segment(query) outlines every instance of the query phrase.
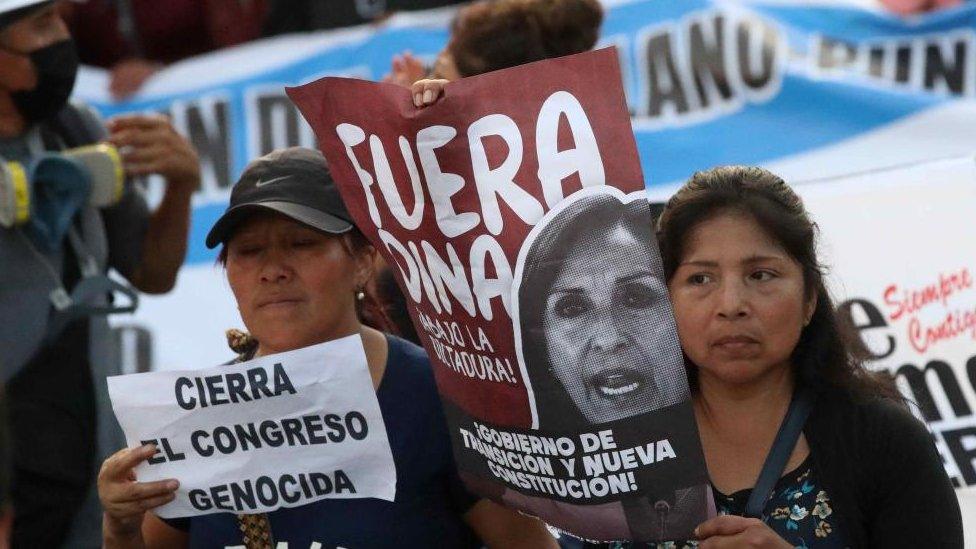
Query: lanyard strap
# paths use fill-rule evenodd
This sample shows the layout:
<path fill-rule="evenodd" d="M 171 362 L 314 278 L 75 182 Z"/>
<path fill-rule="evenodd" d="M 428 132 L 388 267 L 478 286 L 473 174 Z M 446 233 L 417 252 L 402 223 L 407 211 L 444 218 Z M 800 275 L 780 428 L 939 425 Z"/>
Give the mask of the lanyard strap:
<path fill-rule="evenodd" d="M 48 295 L 54 309 L 48 324 L 45 339 L 45 345 L 53 342 L 70 322 L 82 316 L 101 315 L 132 312 L 137 308 L 139 299 L 136 291 L 127 285 L 117 282 L 99 271 L 97 262 L 72 224 L 68 231 L 68 241 L 79 263 L 80 278 L 69 295 L 58 272 L 45 256 L 38 251 L 22 231 L 17 232 L 28 247 L 49 273 L 55 286 Z M 130 303 L 121 305 L 113 303 L 99 304 L 97 298 L 117 293 L 128 297 Z"/>
<path fill-rule="evenodd" d="M 69 241 L 78 262 L 80 274 L 82 279 L 94 276 L 99 274 L 98 264 L 95 258 L 77 231 L 73 222 L 69 227 L 67 234 Z"/>
<path fill-rule="evenodd" d="M 744 517 L 761 518 L 764 505 L 778 480 L 781 476 L 791 455 L 812 407 L 813 399 L 809 390 L 801 389 L 794 394 L 787 413 L 782 422 L 771 449 L 767 456 L 762 469 L 745 507 Z"/>

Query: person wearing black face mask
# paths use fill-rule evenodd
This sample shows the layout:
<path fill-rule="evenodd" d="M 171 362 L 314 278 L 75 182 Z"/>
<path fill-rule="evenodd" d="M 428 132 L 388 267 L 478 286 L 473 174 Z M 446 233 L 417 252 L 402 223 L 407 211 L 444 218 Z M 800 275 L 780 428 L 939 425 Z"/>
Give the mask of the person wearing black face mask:
<path fill-rule="evenodd" d="M 0 1 L 0 10 L 4 4 L 28 4 L 0 13 L 0 26 L 5 32 L 8 44 L 0 44 L 0 90 L 7 92 L 6 103 L 0 110 L 0 131 L 7 136 L 20 134 L 30 126 L 44 121 L 55 115 L 63 108 L 71 94 L 78 68 L 78 57 L 72 41 L 63 25 L 58 23 L 55 8 L 51 2 Z M 25 22 L 41 23 L 38 29 L 25 28 Z M 15 112 L 9 112 L 11 106 Z"/>
<path fill-rule="evenodd" d="M 102 288 L 90 293 L 75 290 L 106 287 L 97 283 L 112 267 L 140 291 L 163 294 L 172 287 L 186 250 L 191 195 L 199 184 L 199 160 L 191 145 L 161 116 L 128 116 L 110 120 L 106 128 L 89 108 L 68 102 L 78 69 L 77 53 L 55 2 L 39 0 L 0 0 L 0 211 L 13 186 L 4 186 L 5 168 L 14 165 L 32 167 L 52 152 L 104 140 L 118 148 L 127 176 L 160 175 L 167 182 L 160 206 L 151 213 L 138 185 L 128 184 L 116 205 L 98 209 L 83 197 L 89 186 L 58 173 L 57 193 L 38 191 L 28 213 L 34 225 L 0 224 L 0 382 L 7 385 L 13 454 L 12 504 L 15 510 L 13 547 L 93 547 L 101 544 L 101 511 L 94 486 L 98 464 L 123 442 L 109 407 L 105 377 L 120 372 L 105 313 L 118 308 Z M 49 227 L 66 218 L 70 222 L 41 245 L 28 228 L 38 224 Z"/>
<path fill-rule="evenodd" d="M 10 94 L 15 107 L 27 123 L 40 123 L 56 114 L 65 104 L 72 91 L 78 68 L 78 57 L 72 41 L 65 39 L 30 52 L 29 57 L 37 82 L 33 89 L 16 91 Z"/>

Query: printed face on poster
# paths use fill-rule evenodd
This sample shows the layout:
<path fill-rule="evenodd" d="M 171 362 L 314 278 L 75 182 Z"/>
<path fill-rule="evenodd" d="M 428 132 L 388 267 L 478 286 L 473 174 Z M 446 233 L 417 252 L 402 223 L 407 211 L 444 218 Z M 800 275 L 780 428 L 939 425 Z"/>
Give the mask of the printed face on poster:
<path fill-rule="evenodd" d="M 288 92 L 313 127 L 351 215 L 387 261 L 406 296 L 410 312 L 433 365 L 463 479 L 477 492 L 544 518 L 550 524 L 592 540 L 645 540 L 685 538 L 706 516 L 707 475 L 692 412 L 682 358 L 621 85 L 615 51 L 609 49 L 519 67 L 450 83 L 436 105 L 416 109 L 406 88 L 348 79 L 327 78 Z"/>
<path fill-rule="evenodd" d="M 157 444 L 157 453 L 135 469 L 140 482 L 176 478 L 180 483 L 175 500 L 153 511 L 160 517 L 171 518 L 223 512 L 250 513 L 268 512 L 283 507 L 294 507 L 328 498 L 379 498 L 391 501 L 395 498 L 396 474 L 386 430 L 367 366 L 359 334 L 329 342 L 241 363 L 200 370 L 158 372 L 109 377 L 108 384 L 114 410 L 130 448 L 149 443 Z"/>

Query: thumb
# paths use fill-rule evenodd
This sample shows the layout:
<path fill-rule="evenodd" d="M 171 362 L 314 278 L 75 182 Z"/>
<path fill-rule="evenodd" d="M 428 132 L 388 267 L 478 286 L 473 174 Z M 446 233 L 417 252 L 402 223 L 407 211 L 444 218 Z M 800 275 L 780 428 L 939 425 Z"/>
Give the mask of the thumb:
<path fill-rule="evenodd" d="M 0 83 L 0 87 L 10 92 L 13 92 L 33 89 L 37 84 L 37 77 L 31 59 L 27 56 L 13 53 L 0 49 Z"/>

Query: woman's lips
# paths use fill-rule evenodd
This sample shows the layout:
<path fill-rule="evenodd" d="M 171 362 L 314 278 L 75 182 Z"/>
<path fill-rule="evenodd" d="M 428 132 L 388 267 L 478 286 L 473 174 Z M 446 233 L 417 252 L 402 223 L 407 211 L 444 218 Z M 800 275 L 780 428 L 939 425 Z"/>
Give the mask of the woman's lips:
<path fill-rule="evenodd" d="M 758 344 L 758 340 L 752 337 L 744 335 L 733 335 L 731 336 L 726 336 L 716 339 L 712 344 L 713 346 L 725 349 L 734 350 L 744 349 L 753 345 Z"/>
<path fill-rule="evenodd" d="M 301 302 L 301 300 L 296 298 L 280 298 L 278 299 L 266 300 L 258 304 L 258 309 L 271 309 L 289 307 Z"/>
<path fill-rule="evenodd" d="M 599 394 L 605 398 L 616 399 L 624 399 L 629 398 L 633 394 L 639 391 L 646 381 L 642 375 L 635 370 L 618 368 L 601 372 L 591 377 L 590 380 L 591 385 L 596 388 Z"/>

